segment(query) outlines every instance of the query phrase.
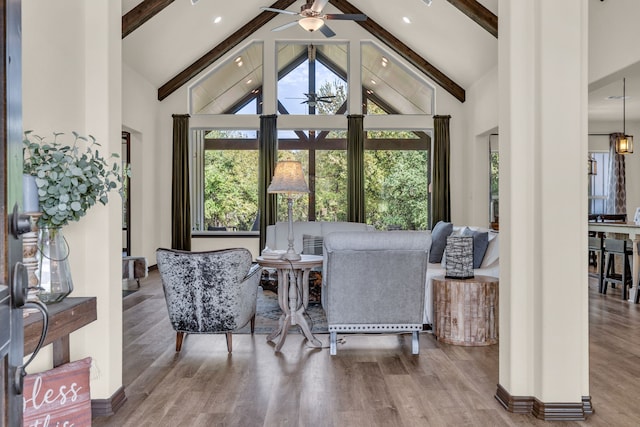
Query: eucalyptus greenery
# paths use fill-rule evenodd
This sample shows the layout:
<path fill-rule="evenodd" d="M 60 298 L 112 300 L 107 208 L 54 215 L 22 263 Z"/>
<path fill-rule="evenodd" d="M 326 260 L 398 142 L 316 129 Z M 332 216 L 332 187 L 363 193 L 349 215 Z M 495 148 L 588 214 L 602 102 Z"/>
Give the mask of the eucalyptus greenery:
<path fill-rule="evenodd" d="M 117 153 L 112 153 L 108 159 L 102 157 L 97 149 L 100 145 L 93 136 L 84 137 L 73 131 L 74 140 L 72 145 L 68 145 L 58 142 L 58 138 L 64 133 L 54 133 L 53 141 L 49 142 L 44 138 L 26 131 L 23 139 L 24 151 L 24 173 L 35 176 L 42 216 L 38 220 L 39 227 L 59 228 L 84 216 L 89 208 L 99 202 L 105 206 L 108 201 L 108 193 L 122 184 L 123 178 L 120 162 L 112 159 L 120 158 Z"/>

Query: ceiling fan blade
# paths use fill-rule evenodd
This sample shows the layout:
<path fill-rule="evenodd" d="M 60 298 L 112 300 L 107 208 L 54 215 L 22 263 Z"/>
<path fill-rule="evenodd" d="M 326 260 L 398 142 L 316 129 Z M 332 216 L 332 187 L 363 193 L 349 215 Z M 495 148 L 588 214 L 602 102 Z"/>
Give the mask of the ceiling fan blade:
<path fill-rule="evenodd" d="M 278 9 L 267 7 L 261 7 L 260 9 L 264 11 L 268 11 L 272 12 L 285 14 L 292 15 L 300 15 L 296 12 Z"/>
<path fill-rule="evenodd" d="M 328 2 L 330 0 L 315 0 L 311 6 L 311 10 L 316 13 L 320 13 L 324 8 Z"/>
<path fill-rule="evenodd" d="M 365 21 L 367 20 L 367 16 L 363 14 L 327 14 L 323 16 L 324 19 L 333 20 L 344 20 L 361 21 Z"/>
<path fill-rule="evenodd" d="M 334 37 L 337 34 L 327 26 L 326 23 L 321 27 L 320 27 L 319 31 L 328 38 Z"/>
<path fill-rule="evenodd" d="M 319 99 L 316 101 L 327 103 L 332 103 L 330 102 L 332 101 L 323 99 Z"/>
<path fill-rule="evenodd" d="M 292 22 L 276 27 L 271 30 L 272 31 L 280 31 L 294 26 L 298 24 L 298 21 L 292 21 Z"/>

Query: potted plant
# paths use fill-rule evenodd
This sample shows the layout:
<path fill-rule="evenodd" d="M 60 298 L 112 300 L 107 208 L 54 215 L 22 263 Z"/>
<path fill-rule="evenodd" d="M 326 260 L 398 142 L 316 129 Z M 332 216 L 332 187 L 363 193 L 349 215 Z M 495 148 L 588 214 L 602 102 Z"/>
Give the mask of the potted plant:
<path fill-rule="evenodd" d="M 68 260 L 69 250 L 61 231 L 62 227 L 70 222 L 77 221 L 97 202 L 106 205 L 110 191 L 122 186 L 122 177 L 120 161 L 114 160 L 120 157 L 114 152 L 107 158 L 103 157 L 98 150 L 99 145 L 93 136 L 84 137 L 73 131 L 74 141 L 69 146 L 58 141 L 63 133 L 54 133 L 51 141 L 34 134 L 30 131 L 25 131 L 23 140 L 24 156 L 23 172 L 35 177 L 35 182 L 41 215 L 38 220 L 39 298 L 46 303 L 58 302 L 65 298 L 73 289 Z"/>

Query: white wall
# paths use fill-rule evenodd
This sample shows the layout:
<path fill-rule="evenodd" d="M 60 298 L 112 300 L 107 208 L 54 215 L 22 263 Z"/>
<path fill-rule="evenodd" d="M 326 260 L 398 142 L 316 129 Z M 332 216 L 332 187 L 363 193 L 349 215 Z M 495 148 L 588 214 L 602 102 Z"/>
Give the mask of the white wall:
<path fill-rule="evenodd" d="M 101 153 L 120 152 L 121 102 L 121 3 L 108 0 L 58 0 L 54 2 L 43 0 L 23 0 L 23 111 L 24 127 L 43 135 L 56 131 L 69 133 L 74 130 L 84 134 L 92 133 L 102 145 Z M 97 296 L 98 320 L 71 335 L 71 359 L 76 360 L 88 356 L 92 356 L 91 393 L 94 399 L 109 398 L 122 384 L 122 342 L 120 237 L 121 221 L 121 202 L 117 193 L 112 193 L 108 206 L 96 205 L 78 222 L 66 226 L 63 230 L 71 248 L 70 261 L 75 290 L 71 296 Z M 50 352 L 45 352 L 31 368 L 31 372 L 51 367 Z"/>
<path fill-rule="evenodd" d="M 465 155 L 468 178 L 466 182 L 466 191 L 464 195 L 466 203 L 464 209 L 466 215 L 463 223 L 476 226 L 489 227 L 489 137 L 491 133 L 497 133 L 498 119 L 498 71 L 497 66 L 482 77 L 467 90 L 467 100 L 465 104 L 465 108 L 469 122 Z"/>
<path fill-rule="evenodd" d="M 640 57 L 640 49 L 638 49 L 637 42 L 640 38 L 640 27 L 637 22 L 640 15 L 640 3 L 636 0 L 619 0 L 611 1 L 589 0 L 589 82 L 605 79 L 612 74 L 639 61 Z"/>
<path fill-rule="evenodd" d="M 131 134 L 131 242 L 131 256 L 143 256 L 147 258 L 149 265 L 155 265 L 155 250 L 160 246 L 161 224 L 157 222 L 158 203 L 159 195 L 165 192 L 158 184 L 157 176 L 159 172 L 156 163 L 157 152 L 161 146 L 157 140 L 158 109 L 160 104 L 157 100 L 157 89 L 142 76 L 123 63 L 122 70 L 123 85 L 122 128 Z"/>

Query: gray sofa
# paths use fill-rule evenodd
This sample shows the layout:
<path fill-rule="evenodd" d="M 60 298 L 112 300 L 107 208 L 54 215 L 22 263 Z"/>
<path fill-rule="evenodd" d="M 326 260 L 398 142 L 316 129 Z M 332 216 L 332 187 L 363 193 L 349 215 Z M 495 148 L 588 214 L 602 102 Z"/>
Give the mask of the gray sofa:
<path fill-rule="evenodd" d="M 324 238 L 324 249 L 322 301 L 326 314 L 330 339 L 330 353 L 335 356 L 337 349 L 337 333 L 387 333 L 412 332 L 412 354 L 419 353 L 418 334 L 422 329 L 425 282 L 431 238 L 430 232 L 406 231 L 380 231 L 376 232 L 355 232 L 329 233 Z"/>
<path fill-rule="evenodd" d="M 294 248 L 297 253 L 315 254 L 304 250 L 304 243 L 305 235 L 308 239 L 313 238 L 322 238 L 329 233 L 334 232 L 359 231 L 374 231 L 373 227 L 367 224 L 352 222 L 336 222 L 314 221 L 301 221 L 293 223 L 294 241 Z M 273 250 L 277 249 L 284 250 L 288 249 L 288 222 L 277 222 L 276 224 L 267 226 L 266 235 L 266 245 L 269 249 Z"/>

